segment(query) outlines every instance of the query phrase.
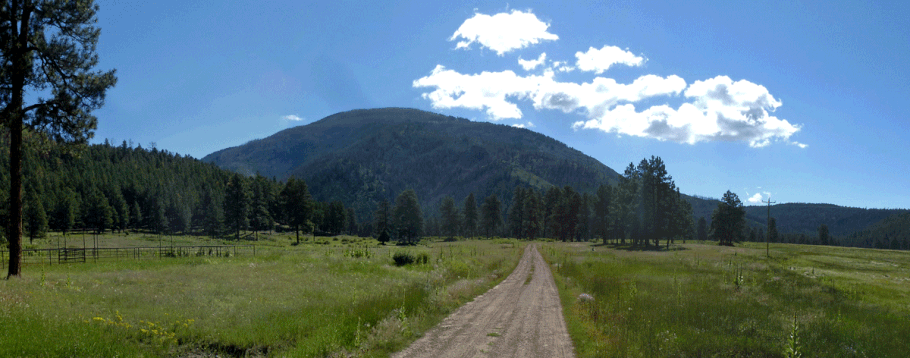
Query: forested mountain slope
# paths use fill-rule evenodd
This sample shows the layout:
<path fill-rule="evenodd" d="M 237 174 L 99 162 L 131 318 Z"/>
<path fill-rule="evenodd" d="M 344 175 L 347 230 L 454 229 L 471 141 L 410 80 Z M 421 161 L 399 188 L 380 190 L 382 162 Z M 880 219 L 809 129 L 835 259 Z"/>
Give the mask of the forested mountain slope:
<path fill-rule="evenodd" d="M 617 182 L 619 174 L 596 160 L 549 137 L 527 130 L 504 125 L 478 122 L 413 109 L 385 108 L 342 112 L 304 126 L 287 129 L 269 137 L 213 153 L 202 159 L 224 168 L 247 174 L 258 173 L 281 180 L 293 176 L 306 180 L 315 199 L 324 201 L 340 200 L 363 216 L 370 216 L 381 199 L 393 200 L 395 195 L 408 188 L 415 189 L 425 211 L 434 209 L 443 197 L 451 196 L 460 200 L 472 192 L 480 199 L 494 193 L 505 202 L 510 201 L 514 187 L 519 185 L 542 189 L 552 186 L 570 185 L 580 192 L 593 192 L 600 184 Z"/>
<path fill-rule="evenodd" d="M 896 209 L 870 209 L 846 207 L 828 204 L 788 203 L 771 206 L 771 216 L 776 218 L 776 224 L 779 232 L 787 234 L 805 234 L 811 236 L 817 236 L 819 226 L 823 224 L 828 226 L 831 235 L 838 237 L 843 237 L 865 229 L 874 224 L 890 216 L 909 211 Z M 767 206 L 746 206 L 746 219 L 766 225 L 768 210 Z"/>

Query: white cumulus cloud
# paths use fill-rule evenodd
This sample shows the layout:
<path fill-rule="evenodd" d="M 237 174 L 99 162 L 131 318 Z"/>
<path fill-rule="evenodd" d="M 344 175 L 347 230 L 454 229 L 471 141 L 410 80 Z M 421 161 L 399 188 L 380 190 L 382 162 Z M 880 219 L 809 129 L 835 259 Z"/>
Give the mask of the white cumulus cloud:
<path fill-rule="evenodd" d="M 456 48 L 467 48 L 475 42 L 494 51 L 500 56 L 508 52 L 526 47 L 547 40 L 557 40 L 558 36 L 548 32 L 549 24 L 540 20 L 533 13 L 514 10 L 510 13 L 499 13 L 492 16 L 478 13 L 464 22 L 451 37 L 448 41 L 453 41 L 459 38 L 464 39 L 457 43 Z"/>
<path fill-rule="evenodd" d="M 746 141 L 752 147 L 763 147 L 769 145 L 772 140 L 779 139 L 785 140 L 800 130 L 800 126 L 769 114 L 782 104 L 767 92 L 766 87 L 743 80 L 734 82 L 728 76 L 719 76 L 712 79 L 694 82 L 685 90 L 684 95 L 689 101 L 675 109 L 666 105 L 654 106 L 638 112 L 632 104 L 618 106 L 588 120 L 575 122 L 573 128 L 599 129 L 608 132 L 693 144 L 704 141 Z"/>
<path fill-rule="evenodd" d="M 644 62 L 644 58 L 637 56 L 630 52 L 626 51 L 614 46 L 605 46 L 598 50 L 591 46 L 587 52 L 577 52 L 575 55 L 577 59 L 576 65 L 579 70 L 586 71 L 592 71 L 596 74 L 601 74 L 615 64 L 623 64 L 629 66 L 641 66 Z"/>
<path fill-rule="evenodd" d="M 635 102 L 646 98 L 663 95 L 679 94 L 686 86 L 685 80 L 677 76 L 661 77 L 653 75 L 642 76 L 629 84 L 621 84 L 610 78 L 597 77 L 589 83 L 558 82 L 553 71 L 548 69 L 541 75 L 520 76 L 509 70 L 500 72 L 483 72 L 479 74 L 462 74 L 439 65 L 429 75 L 413 81 L 413 86 L 417 88 L 424 87 L 436 88 L 431 92 L 423 93 L 423 97 L 430 100 L 433 107 L 438 109 L 461 108 L 484 110 L 494 120 L 509 118 L 521 119 L 523 115 L 516 102 L 520 100 L 531 100 L 535 109 L 557 109 L 567 113 L 579 110 L 595 114 L 602 113 L 607 108 L 621 102 Z"/>
<path fill-rule="evenodd" d="M 529 71 L 545 63 L 546 53 L 541 53 L 537 60 L 524 60 L 520 58 L 518 60 L 519 63 L 525 71 Z"/>
<path fill-rule="evenodd" d="M 762 195 L 761 193 L 757 193 L 747 199 L 748 202 L 753 204 L 762 202 Z"/>
<path fill-rule="evenodd" d="M 291 114 L 293 115 L 287 115 L 282 117 L 282 119 L 288 120 L 291 121 L 302 121 L 304 118 L 297 116 L 299 115 L 295 115 Z"/>
<path fill-rule="evenodd" d="M 549 60 L 546 53 L 541 53 L 537 59 L 527 60 L 518 57 L 518 65 L 526 71 L 542 68 L 542 70 L 520 75 L 509 69 L 467 74 L 438 65 L 427 75 L 411 82 L 413 87 L 429 89 L 421 95 L 436 109 L 463 108 L 484 111 L 492 121 L 524 118 L 518 103 L 530 103 L 534 110 L 556 110 L 585 117 L 572 124 L 573 129 L 593 129 L 611 133 L 691 144 L 714 141 L 743 142 L 754 148 L 765 147 L 776 141 L 804 148 L 808 145 L 789 139 L 802 128 L 773 114 L 783 104 L 763 86 L 743 79 L 735 81 L 726 75 L 689 83 L 677 75 L 664 76 L 644 74 L 628 83 L 620 83 L 601 74 L 618 64 L 634 67 L 641 67 L 648 59 L 614 46 L 605 45 L 599 49 L 591 47 L 585 52 L 577 51 L 575 64 L 559 59 Z M 557 36 L 548 32 L 549 26 L 530 12 L 512 11 L 491 16 L 478 13 L 464 22 L 449 40 L 460 39 L 457 48 L 466 48 L 475 42 L 501 55 L 546 40 L 557 40 Z M 561 81 L 557 76 L 566 76 L 575 69 L 592 76 L 590 80 Z M 655 98 L 667 98 L 667 103 L 655 102 Z M 533 127 L 530 122 L 516 126 Z"/>

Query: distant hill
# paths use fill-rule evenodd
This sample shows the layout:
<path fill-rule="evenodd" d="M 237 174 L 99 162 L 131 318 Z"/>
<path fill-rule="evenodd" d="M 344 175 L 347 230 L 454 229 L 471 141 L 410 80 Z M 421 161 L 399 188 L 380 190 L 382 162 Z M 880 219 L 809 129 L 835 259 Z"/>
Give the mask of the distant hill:
<path fill-rule="evenodd" d="M 856 233 L 844 239 L 849 245 L 887 249 L 902 249 L 906 250 L 910 249 L 910 212 L 901 212 L 887 217 L 864 230 Z"/>
<path fill-rule="evenodd" d="M 616 183 L 620 174 L 596 160 L 549 137 L 529 130 L 491 123 L 479 122 L 412 109 L 386 108 L 352 111 L 335 114 L 310 124 L 284 130 L 269 137 L 213 153 L 201 159 L 227 169 L 250 175 L 256 174 L 283 179 L 293 176 L 306 180 L 316 200 L 339 200 L 354 208 L 360 217 L 371 217 L 377 203 L 384 198 L 392 201 L 399 192 L 409 188 L 415 189 L 425 211 L 434 210 L 443 197 L 452 195 L 459 203 L 472 191 L 479 202 L 488 195 L 495 194 L 505 203 L 511 201 L 512 190 L 519 184 L 541 189 L 551 186 L 569 185 L 582 192 L 594 192 L 601 183 Z"/>
<path fill-rule="evenodd" d="M 771 206 L 771 216 L 776 218 L 778 232 L 790 234 L 805 234 L 811 237 L 817 236 L 819 226 L 823 224 L 828 226 L 830 234 L 836 237 L 843 237 L 862 230 L 886 218 L 895 214 L 908 212 L 908 210 L 886 209 L 869 209 L 848 207 L 826 204 L 789 203 Z M 746 219 L 759 223 L 763 226 L 767 223 L 768 208 L 764 206 L 746 206 Z"/>

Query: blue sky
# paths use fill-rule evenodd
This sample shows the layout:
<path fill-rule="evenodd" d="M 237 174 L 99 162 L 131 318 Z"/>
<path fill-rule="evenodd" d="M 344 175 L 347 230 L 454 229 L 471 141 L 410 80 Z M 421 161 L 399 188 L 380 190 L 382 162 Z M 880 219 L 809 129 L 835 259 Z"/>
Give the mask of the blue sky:
<path fill-rule="evenodd" d="M 100 69 L 116 68 L 119 81 L 99 111 L 95 142 L 126 140 L 200 158 L 212 152 L 354 108 L 409 107 L 508 125 L 519 125 L 560 140 L 620 172 L 630 163 L 652 155 L 661 156 L 682 192 L 718 198 L 729 188 L 746 203 L 759 198 L 783 202 L 829 203 L 859 207 L 910 208 L 910 133 L 910 45 L 910 2 L 825 1 L 707 2 L 467 2 L 446 4 L 422 1 L 381 4 L 372 1 L 280 2 L 241 1 L 217 3 L 185 0 L 152 2 L 99 1 Z"/>

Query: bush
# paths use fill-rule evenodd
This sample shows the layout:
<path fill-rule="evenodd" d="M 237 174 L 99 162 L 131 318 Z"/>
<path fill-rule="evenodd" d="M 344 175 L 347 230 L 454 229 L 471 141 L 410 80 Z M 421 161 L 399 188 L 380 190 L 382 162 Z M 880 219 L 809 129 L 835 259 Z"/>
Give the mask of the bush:
<path fill-rule="evenodd" d="M 393 255 L 393 261 L 396 266 L 403 266 L 413 264 L 419 264 L 424 265 L 429 263 L 429 255 L 426 253 L 422 253 L 415 255 L 408 252 L 398 252 Z"/>
<path fill-rule="evenodd" d="M 400 267 L 401 266 L 408 265 L 414 263 L 416 259 L 412 254 L 405 252 L 398 252 L 393 255 L 393 260 L 395 265 Z"/>

